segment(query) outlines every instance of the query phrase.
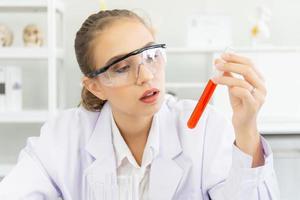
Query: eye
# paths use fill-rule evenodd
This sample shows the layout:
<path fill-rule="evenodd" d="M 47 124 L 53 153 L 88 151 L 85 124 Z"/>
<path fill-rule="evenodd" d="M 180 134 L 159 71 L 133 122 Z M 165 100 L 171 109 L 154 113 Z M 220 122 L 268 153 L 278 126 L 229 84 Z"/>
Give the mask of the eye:
<path fill-rule="evenodd" d="M 154 62 L 155 58 L 154 60 L 155 56 L 154 54 L 154 56 L 150 55 L 147 55 L 146 61 L 147 63 L 151 63 Z"/>
<path fill-rule="evenodd" d="M 127 66 L 119 67 L 115 68 L 114 71 L 114 72 L 119 73 L 124 73 L 129 71 L 130 67 L 129 65 L 125 65 Z"/>
<path fill-rule="evenodd" d="M 150 63 L 154 60 L 150 57 L 147 57 L 146 61 L 148 62 L 146 63 Z"/>
<path fill-rule="evenodd" d="M 158 60 L 160 56 L 160 52 L 157 50 L 149 50 L 146 55 L 145 58 L 146 56 L 146 62 L 148 63 L 152 63 L 156 61 L 157 61 L 157 58 Z"/>

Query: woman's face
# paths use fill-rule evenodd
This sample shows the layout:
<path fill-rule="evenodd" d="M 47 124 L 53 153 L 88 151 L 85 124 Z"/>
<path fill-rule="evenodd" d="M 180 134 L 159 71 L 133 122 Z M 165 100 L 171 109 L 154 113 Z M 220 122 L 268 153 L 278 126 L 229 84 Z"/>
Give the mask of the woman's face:
<path fill-rule="evenodd" d="M 145 66 L 141 66 L 137 80 L 133 84 L 122 86 L 108 86 L 101 83 L 98 79 L 94 79 L 94 92 L 99 98 L 107 100 L 110 104 L 114 113 L 118 113 L 134 117 L 151 116 L 159 110 L 164 98 L 165 88 L 164 67 L 158 72 L 153 75 Z M 113 24 L 102 31 L 94 42 L 94 57 L 96 66 L 104 66 L 107 61 L 116 56 L 123 55 L 143 47 L 149 43 L 155 42 L 154 36 L 152 34 L 143 24 L 135 20 L 124 19 L 113 22 Z M 154 88 L 160 90 L 155 101 L 151 103 L 141 100 L 141 98 L 146 91 Z"/>

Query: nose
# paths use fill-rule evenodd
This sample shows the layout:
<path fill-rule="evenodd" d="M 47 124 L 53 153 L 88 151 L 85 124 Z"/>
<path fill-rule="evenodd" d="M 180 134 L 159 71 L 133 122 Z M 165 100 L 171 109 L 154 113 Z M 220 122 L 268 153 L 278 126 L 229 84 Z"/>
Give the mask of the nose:
<path fill-rule="evenodd" d="M 136 84 L 139 85 L 143 85 L 143 84 L 148 82 L 154 78 L 154 75 L 152 71 L 151 73 L 151 71 L 146 65 L 142 64 L 141 63 L 138 67 L 137 71 L 137 75 Z"/>

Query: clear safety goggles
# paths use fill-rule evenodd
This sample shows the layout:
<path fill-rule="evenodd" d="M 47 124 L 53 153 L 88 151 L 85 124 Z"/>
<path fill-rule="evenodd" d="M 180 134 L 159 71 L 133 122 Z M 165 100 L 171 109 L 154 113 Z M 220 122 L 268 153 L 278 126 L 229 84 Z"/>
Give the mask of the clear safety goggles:
<path fill-rule="evenodd" d="M 166 62 L 166 55 L 165 51 L 166 45 L 164 44 L 152 44 L 154 45 L 147 46 L 133 51 L 122 57 L 117 59 L 105 66 L 100 68 L 97 70 L 87 74 L 88 78 L 93 78 L 98 77 L 102 84 L 109 86 L 121 86 L 133 84 L 135 83 L 140 73 L 141 67 L 146 67 L 142 70 L 147 70 L 151 72 L 154 76 L 158 73 L 163 69 Z"/>

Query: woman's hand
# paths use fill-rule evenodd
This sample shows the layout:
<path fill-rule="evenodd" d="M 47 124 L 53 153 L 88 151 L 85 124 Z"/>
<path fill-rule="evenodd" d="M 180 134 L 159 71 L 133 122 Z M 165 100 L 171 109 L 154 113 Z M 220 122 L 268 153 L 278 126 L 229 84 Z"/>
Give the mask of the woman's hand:
<path fill-rule="evenodd" d="M 236 136 L 236 144 L 241 150 L 250 155 L 253 156 L 253 167 L 263 165 L 264 161 L 263 156 L 263 152 L 257 127 L 257 117 L 260 109 L 264 102 L 267 93 L 264 81 L 264 79 L 259 71 L 255 67 L 251 60 L 245 57 L 230 53 L 226 53 L 221 56 L 222 59 L 216 59 L 215 64 L 217 69 L 224 72 L 223 75 L 214 77 L 212 79 L 214 83 L 228 86 L 230 101 L 233 111 L 232 120 Z M 233 75 L 237 74 L 244 78 L 239 78 Z"/>

